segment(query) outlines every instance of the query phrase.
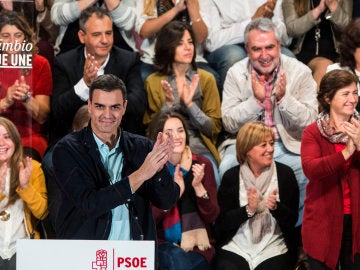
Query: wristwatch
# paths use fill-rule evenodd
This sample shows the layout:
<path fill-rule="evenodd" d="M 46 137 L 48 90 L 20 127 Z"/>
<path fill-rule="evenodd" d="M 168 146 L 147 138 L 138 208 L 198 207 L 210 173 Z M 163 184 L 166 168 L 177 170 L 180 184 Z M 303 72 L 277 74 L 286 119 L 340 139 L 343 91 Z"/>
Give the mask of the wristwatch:
<path fill-rule="evenodd" d="M 254 212 L 250 212 L 249 207 L 248 209 L 248 205 L 247 204 L 245 208 L 246 210 L 247 216 L 250 218 L 254 216 L 256 213 L 256 209 Z"/>
<path fill-rule="evenodd" d="M 204 199 L 209 199 L 209 197 L 207 192 L 207 190 L 203 196 L 200 197 Z"/>

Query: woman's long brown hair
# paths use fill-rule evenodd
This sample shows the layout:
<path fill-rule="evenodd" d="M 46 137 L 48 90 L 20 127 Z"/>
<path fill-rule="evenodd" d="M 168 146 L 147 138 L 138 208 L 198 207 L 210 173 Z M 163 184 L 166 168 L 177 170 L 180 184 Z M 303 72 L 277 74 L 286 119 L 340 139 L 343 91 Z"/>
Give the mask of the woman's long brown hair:
<path fill-rule="evenodd" d="M 9 161 L 10 173 L 10 182 L 9 197 L 7 205 L 13 204 L 19 197 L 16 190 L 19 185 L 19 162 L 23 162 L 24 166 L 26 166 L 25 160 L 23 156 L 23 148 L 20 135 L 15 125 L 9 120 L 3 117 L 0 117 L 0 126 L 3 126 L 7 131 L 10 138 L 13 142 L 15 147 L 14 152 Z"/>
<path fill-rule="evenodd" d="M 295 10 L 298 16 L 300 17 L 304 15 L 308 12 L 309 2 L 308 0 L 294 0 L 294 4 Z M 309 0 L 311 1 L 313 0 Z"/>

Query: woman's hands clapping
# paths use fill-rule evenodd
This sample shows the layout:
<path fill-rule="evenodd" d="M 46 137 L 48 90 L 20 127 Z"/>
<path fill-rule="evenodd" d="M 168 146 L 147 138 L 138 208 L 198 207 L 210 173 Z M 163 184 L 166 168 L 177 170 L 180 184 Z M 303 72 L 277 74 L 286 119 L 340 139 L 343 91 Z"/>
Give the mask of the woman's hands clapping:
<path fill-rule="evenodd" d="M 187 83 L 185 78 L 181 80 L 177 80 L 178 95 L 180 99 L 184 104 L 186 107 L 190 107 L 192 105 L 192 101 L 197 88 L 199 83 L 199 75 L 195 74 L 192 79 L 192 80 L 189 85 L 188 83 Z M 161 84 L 165 97 L 165 102 L 166 106 L 170 107 L 174 104 L 175 100 L 174 92 L 169 82 L 165 80 L 161 80 Z"/>
<path fill-rule="evenodd" d="M 180 98 L 186 107 L 191 107 L 193 98 L 199 83 L 199 75 L 197 74 L 196 73 L 193 77 L 191 82 L 190 83 L 189 85 L 186 81 L 186 79 L 182 84 L 181 83 L 182 87 L 179 87 L 178 91 L 179 95 Z"/>
<path fill-rule="evenodd" d="M 327 9 L 332 13 L 337 9 L 338 5 L 338 1 L 336 0 L 321 0 L 318 6 L 315 7 L 312 11 L 312 13 L 314 20 L 318 20 L 321 14 Z"/>
<path fill-rule="evenodd" d="M 248 210 L 252 213 L 256 212 L 258 206 L 259 200 L 259 196 L 256 188 L 254 187 L 249 187 L 247 191 L 248 203 Z"/>
<path fill-rule="evenodd" d="M 26 165 L 21 162 L 19 164 L 19 184 L 21 189 L 23 189 L 27 187 L 29 183 L 30 177 L 32 170 L 32 158 L 30 157 L 26 157 L 25 160 Z"/>
<path fill-rule="evenodd" d="M 173 90 L 168 81 L 164 80 L 161 80 L 161 85 L 165 95 L 165 102 L 166 106 L 171 107 L 172 107 L 173 103 L 174 103 L 175 99 L 174 95 Z"/>
<path fill-rule="evenodd" d="M 353 144 L 357 151 L 360 151 L 360 121 L 355 119 L 356 118 L 351 118 L 350 122 L 344 122 L 343 125 L 344 128 L 346 133 L 349 137 L 349 140 L 352 140 Z"/>
<path fill-rule="evenodd" d="M 360 151 L 360 123 L 357 119 L 351 118 L 350 122 L 345 122 L 342 124 L 342 128 L 347 135 L 348 135 L 348 139 L 347 143 L 346 148 L 342 150 L 342 154 L 343 154 L 345 160 L 348 160 L 352 154 L 356 151 Z"/>
<path fill-rule="evenodd" d="M 8 105 L 10 106 L 17 100 L 21 101 L 25 100 L 30 89 L 30 87 L 26 82 L 24 76 L 21 76 L 20 79 L 15 81 L 13 85 L 8 88 L 7 93 L 5 98 Z"/>

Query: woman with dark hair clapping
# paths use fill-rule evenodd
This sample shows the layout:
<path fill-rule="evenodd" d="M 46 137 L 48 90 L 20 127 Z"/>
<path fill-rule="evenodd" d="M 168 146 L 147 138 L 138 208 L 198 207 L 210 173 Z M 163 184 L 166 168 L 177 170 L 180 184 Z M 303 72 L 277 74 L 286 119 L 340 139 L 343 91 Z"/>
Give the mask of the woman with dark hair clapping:
<path fill-rule="evenodd" d="M 189 128 L 189 144 L 193 153 L 205 155 L 213 164 L 217 184 L 219 185 L 220 181 L 218 174 L 218 163 L 220 159 L 216 146 L 217 139 L 222 127 L 221 122 L 220 99 L 214 76 L 210 73 L 202 69 L 198 69 L 195 60 L 195 38 L 191 27 L 184 23 L 179 21 L 172 21 L 163 27 L 157 36 L 157 40 L 155 46 L 155 54 L 154 63 L 157 71 L 151 75 L 146 79 L 145 86 L 148 97 L 148 106 L 145 112 L 144 119 L 144 124 L 148 125 L 154 117 L 159 111 L 175 111 L 180 113 L 187 121 Z"/>
<path fill-rule="evenodd" d="M 311 124 L 304 130 L 301 145 L 301 153 L 302 165 L 305 175 L 310 179 L 306 189 L 305 208 L 303 218 L 302 230 L 303 248 L 309 258 L 309 262 L 312 270 L 338 269 L 345 270 L 360 269 L 360 152 L 360 125 L 359 116 L 355 109 L 358 99 L 358 78 L 351 72 L 344 70 L 334 70 L 325 74 L 322 80 L 317 98 L 323 110 L 318 116 L 317 121 Z"/>
<path fill-rule="evenodd" d="M 215 220 L 219 213 L 219 207 L 217 201 L 216 184 L 212 167 L 210 162 L 205 156 L 193 154 L 188 144 L 188 131 L 185 123 L 181 115 L 171 112 L 160 112 L 154 119 L 150 126 L 150 134 L 152 139 L 155 139 L 158 132 L 171 133 L 174 141 L 174 148 L 167 165 L 171 174 L 173 175 L 174 181 L 178 183 L 182 190 L 180 198 L 177 204 L 171 209 L 166 211 L 153 207 L 153 211 L 157 226 L 157 231 L 159 246 L 159 261 L 160 265 L 159 269 L 194 270 L 209 270 L 211 261 L 214 254 L 214 245 L 215 241 L 211 234 L 211 225 Z"/>

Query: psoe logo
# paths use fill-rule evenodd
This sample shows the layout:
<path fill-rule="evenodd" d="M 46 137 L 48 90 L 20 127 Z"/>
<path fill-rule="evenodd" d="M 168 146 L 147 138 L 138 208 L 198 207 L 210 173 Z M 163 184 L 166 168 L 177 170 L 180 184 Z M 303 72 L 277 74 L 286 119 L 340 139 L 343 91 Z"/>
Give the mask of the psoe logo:
<path fill-rule="evenodd" d="M 106 250 L 101 249 L 96 251 L 96 260 L 92 262 L 92 270 L 107 270 L 107 263 L 108 255 Z"/>

